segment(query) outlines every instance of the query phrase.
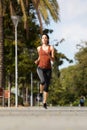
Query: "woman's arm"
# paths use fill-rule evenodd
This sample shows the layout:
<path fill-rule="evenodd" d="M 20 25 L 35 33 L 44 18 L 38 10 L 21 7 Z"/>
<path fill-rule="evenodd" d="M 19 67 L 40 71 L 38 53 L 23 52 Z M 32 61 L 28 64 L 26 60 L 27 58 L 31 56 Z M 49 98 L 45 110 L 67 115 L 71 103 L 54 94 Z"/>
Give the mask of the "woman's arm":
<path fill-rule="evenodd" d="M 37 60 L 35 60 L 35 64 L 37 64 L 38 65 L 40 60 L 39 56 Z"/>
<path fill-rule="evenodd" d="M 40 61 L 40 57 L 37 58 L 39 59 L 36 59 L 34 63 L 38 65 L 39 61 Z M 38 47 L 37 49 L 38 55 L 39 53 L 40 47 Z"/>
<path fill-rule="evenodd" d="M 53 63 L 55 58 L 54 57 L 54 50 L 53 46 L 50 46 L 51 53 L 50 58 L 50 59 Z"/>

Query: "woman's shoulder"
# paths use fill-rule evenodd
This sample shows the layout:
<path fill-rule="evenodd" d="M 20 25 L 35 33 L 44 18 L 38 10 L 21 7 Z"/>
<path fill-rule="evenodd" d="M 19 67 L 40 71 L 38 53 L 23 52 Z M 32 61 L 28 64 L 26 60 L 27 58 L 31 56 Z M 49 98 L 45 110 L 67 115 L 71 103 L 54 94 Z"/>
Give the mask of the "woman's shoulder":
<path fill-rule="evenodd" d="M 37 49 L 39 51 L 41 47 L 42 46 L 38 46 Z"/>
<path fill-rule="evenodd" d="M 50 50 L 53 50 L 55 48 L 51 45 L 49 45 Z"/>

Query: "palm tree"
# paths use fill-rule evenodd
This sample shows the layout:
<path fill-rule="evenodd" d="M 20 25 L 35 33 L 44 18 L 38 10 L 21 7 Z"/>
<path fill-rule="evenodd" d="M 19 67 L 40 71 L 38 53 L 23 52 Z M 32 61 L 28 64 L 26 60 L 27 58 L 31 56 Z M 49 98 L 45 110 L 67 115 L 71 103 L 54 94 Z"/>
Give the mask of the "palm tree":
<path fill-rule="evenodd" d="M 59 19 L 59 6 L 57 0 L 51 0 L 53 1 L 47 0 L 31 0 L 36 11 L 37 16 L 40 24 L 40 31 L 41 35 L 43 31 L 42 32 L 43 28 L 42 21 L 42 17 L 43 19 L 44 20 L 46 24 L 48 24 L 50 20 L 49 17 L 49 13 L 50 15 L 55 22 L 57 22 Z M 26 0 L 25 2 L 22 0 L 17 0 L 18 2 L 21 6 L 21 7 L 23 14 L 24 19 L 25 27 L 27 30 L 27 26 L 28 22 L 26 22 L 27 20 L 27 15 L 28 13 L 26 11 L 26 6 L 29 4 L 30 0 Z"/>
<path fill-rule="evenodd" d="M 46 24 L 48 24 L 50 22 L 49 17 L 49 12 L 50 14 L 50 15 L 56 23 L 59 19 L 59 6 L 57 0 L 51 0 L 53 1 L 47 0 L 32 0 L 34 7 L 35 7 L 38 18 L 40 25 L 40 31 L 41 35 L 43 31 L 42 19 L 42 17 Z"/>
<path fill-rule="evenodd" d="M 44 1 L 40 0 L 39 9 L 42 16 L 45 22 L 46 23 L 48 24 L 50 20 L 49 20 L 49 16 L 51 16 L 52 18 L 56 22 L 59 20 L 59 6 L 57 0 L 52 0 L 51 2 L 50 0 L 44 0 Z M 50 14 L 50 15 L 49 15 Z"/>

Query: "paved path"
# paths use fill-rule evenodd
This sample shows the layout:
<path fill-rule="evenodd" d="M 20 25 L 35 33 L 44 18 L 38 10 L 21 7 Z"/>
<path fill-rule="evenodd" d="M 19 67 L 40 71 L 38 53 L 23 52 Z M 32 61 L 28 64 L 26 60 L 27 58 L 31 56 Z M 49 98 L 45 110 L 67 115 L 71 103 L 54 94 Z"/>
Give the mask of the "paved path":
<path fill-rule="evenodd" d="M 84 108 L 78 107 L 50 107 L 46 110 L 41 107 L 27 107 L 25 108 L 0 108 L 0 130 L 87 130 L 87 109 L 85 106 Z"/>

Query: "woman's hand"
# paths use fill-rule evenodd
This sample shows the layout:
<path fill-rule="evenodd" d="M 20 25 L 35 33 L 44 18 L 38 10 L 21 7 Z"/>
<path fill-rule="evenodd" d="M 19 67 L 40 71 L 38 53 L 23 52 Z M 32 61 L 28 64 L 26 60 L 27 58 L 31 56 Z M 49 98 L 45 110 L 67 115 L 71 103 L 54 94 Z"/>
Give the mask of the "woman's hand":
<path fill-rule="evenodd" d="M 34 63 L 37 65 L 39 64 L 39 60 L 37 58 L 37 61 L 36 59 Z"/>

